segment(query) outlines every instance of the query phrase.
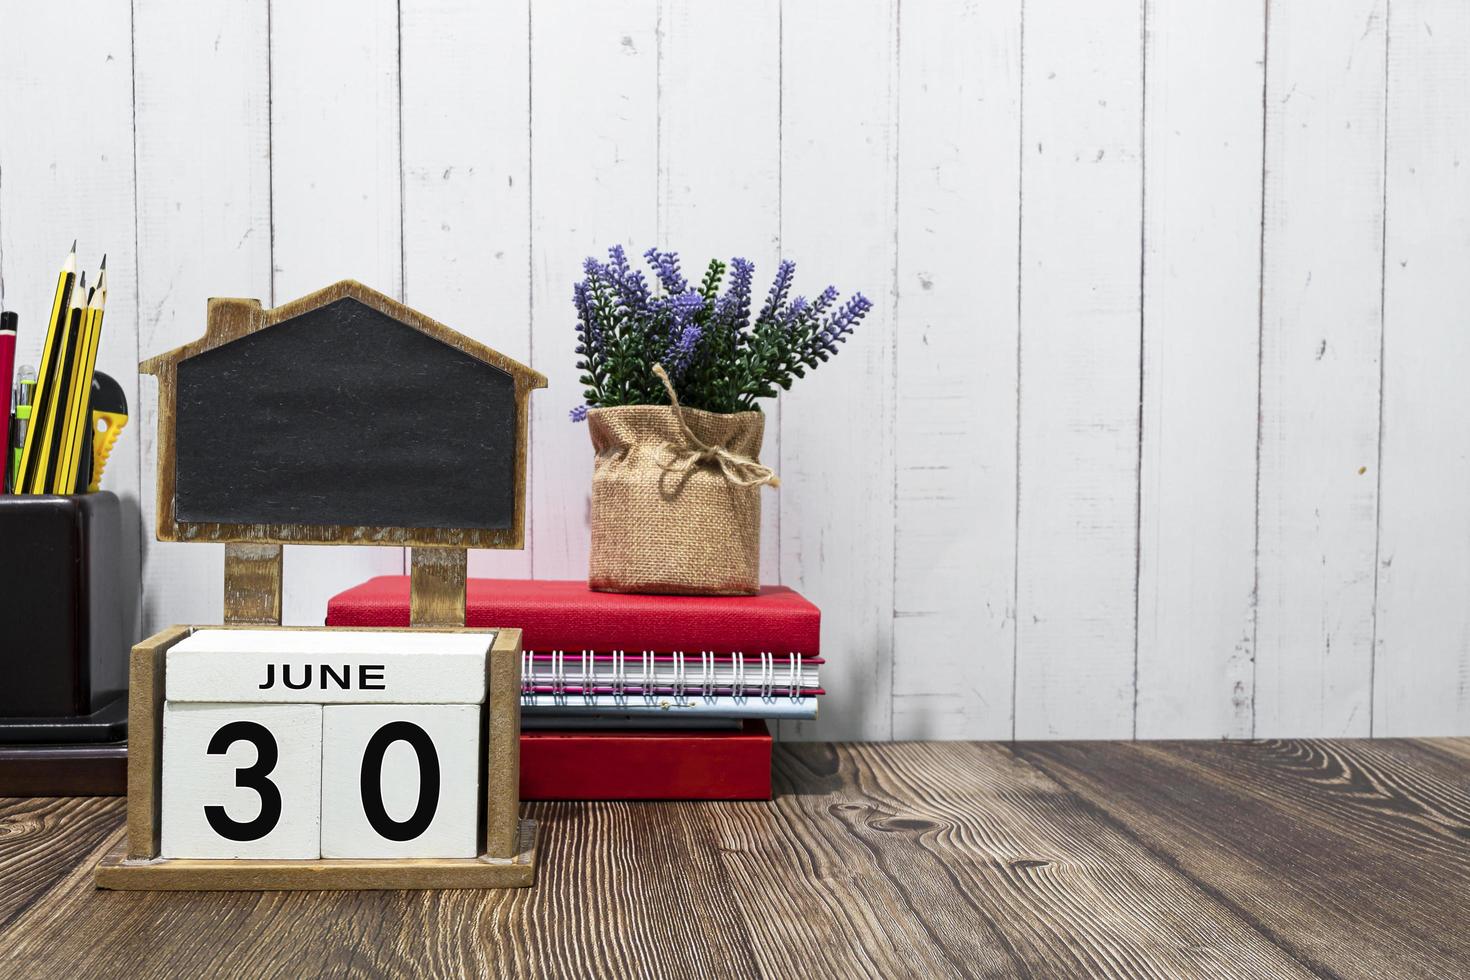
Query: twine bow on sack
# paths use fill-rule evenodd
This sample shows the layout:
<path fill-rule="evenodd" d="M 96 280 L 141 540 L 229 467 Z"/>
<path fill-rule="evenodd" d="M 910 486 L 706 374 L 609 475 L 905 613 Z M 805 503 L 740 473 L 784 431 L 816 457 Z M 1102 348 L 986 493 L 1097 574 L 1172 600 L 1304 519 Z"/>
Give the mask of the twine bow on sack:
<path fill-rule="evenodd" d="M 772 469 L 751 458 L 734 453 L 722 446 L 712 446 L 701 441 L 687 424 L 674 387 L 662 365 L 656 363 L 651 370 L 661 380 L 669 395 L 672 410 L 687 445 L 681 450 L 674 446 L 675 460 L 662 466 L 666 471 L 682 473 L 701 463 L 716 463 L 727 480 L 733 485 L 741 487 L 768 485 L 775 487 L 780 485 L 778 478 Z"/>

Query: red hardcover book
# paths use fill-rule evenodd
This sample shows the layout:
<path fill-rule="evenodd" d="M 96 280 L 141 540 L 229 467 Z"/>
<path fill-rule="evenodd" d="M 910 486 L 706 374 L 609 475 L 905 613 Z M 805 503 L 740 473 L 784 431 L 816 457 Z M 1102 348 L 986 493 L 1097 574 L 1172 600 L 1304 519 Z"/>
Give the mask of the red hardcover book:
<path fill-rule="evenodd" d="M 590 591 L 584 581 L 469 579 L 467 586 L 466 625 L 474 627 L 515 626 L 522 630 L 522 648 L 532 651 L 613 651 L 700 652 L 817 656 L 819 652 L 820 611 L 789 587 L 765 586 L 758 595 L 741 597 L 701 597 L 621 594 Z M 408 627 L 409 623 L 409 577 L 383 575 L 336 595 L 329 601 L 326 626 Z"/>
<path fill-rule="evenodd" d="M 526 731 L 521 734 L 520 792 L 521 800 L 770 800 L 772 739 L 763 720 L 748 720 L 740 731 Z"/>

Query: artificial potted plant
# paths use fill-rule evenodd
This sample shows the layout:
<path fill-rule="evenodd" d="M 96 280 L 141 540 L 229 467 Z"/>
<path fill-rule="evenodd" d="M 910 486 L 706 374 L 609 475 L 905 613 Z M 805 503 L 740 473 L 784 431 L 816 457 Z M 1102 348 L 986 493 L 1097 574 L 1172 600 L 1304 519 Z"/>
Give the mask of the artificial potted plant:
<path fill-rule="evenodd" d="M 775 472 L 758 461 L 765 419 L 758 404 L 830 358 L 872 307 L 859 292 L 843 303 L 831 285 L 813 300 L 791 295 L 795 263 L 782 261 L 761 308 L 752 315 L 753 262 L 712 260 L 697 285 L 685 280 L 676 253 L 649 249 L 645 254 L 657 284 L 630 266 L 622 246 L 612 247 L 606 264 L 589 257 L 572 294 L 578 317 L 576 350 L 586 404 L 571 410 L 572 420 L 588 422 L 595 453 L 591 516 L 590 588 L 604 591 L 720 595 L 754 594 L 759 588 L 760 487 L 779 485 Z"/>

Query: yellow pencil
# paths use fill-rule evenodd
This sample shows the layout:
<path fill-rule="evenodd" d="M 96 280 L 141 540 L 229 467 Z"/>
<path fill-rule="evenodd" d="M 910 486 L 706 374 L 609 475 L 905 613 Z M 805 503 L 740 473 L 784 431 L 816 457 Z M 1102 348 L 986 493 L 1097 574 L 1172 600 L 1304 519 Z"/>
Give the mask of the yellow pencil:
<path fill-rule="evenodd" d="M 55 483 L 60 461 L 61 437 L 70 385 L 77 360 L 77 351 L 82 316 L 87 294 L 85 272 L 82 272 L 72 292 L 70 307 L 67 311 L 56 361 L 52 369 L 50 379 L 52 394 L 41 420 L 41 442 L 37 448 L 31 492 L 39 494 L 56 493 Z"/>
<path fill-rule="evenodd" d="M 57 492 L 66 494 L 78 492 L 79 473 L 83 436 L 90 423 L 90 397 L 106 298 L 106 257 L 103 256 L 97 285 L 89 294 L 88 303 L 83 315 L 78 361 L 69 403 L 66 429 L 64 435 L 62 465 L 56 482 Z"/>
<path fill-rule="evenodd" d="M 17 493 L 30 492 L 35 481 L 34 474 L 44 453 L 44 444 L 39 435 L 42 414 L 48 404 L 55 400 L 50 381 L 56 364 L 61 358 L 62 340 L 69 317 L 71 295 L 75 281 L 76 259 L 76 242 L 74 242 L 60 272 L 40 366 L 33 394 L 31 423 L 28 427 L 15 483 Z"/>

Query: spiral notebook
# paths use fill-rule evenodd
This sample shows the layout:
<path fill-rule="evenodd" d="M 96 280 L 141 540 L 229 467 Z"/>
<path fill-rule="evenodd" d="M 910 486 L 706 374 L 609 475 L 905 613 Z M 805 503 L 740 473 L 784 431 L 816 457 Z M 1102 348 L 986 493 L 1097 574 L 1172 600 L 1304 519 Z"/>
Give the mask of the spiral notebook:
<path fill-rule="evenodd" d="M 652 651 L 606 653 L 526 650 L 522 658 L 522 694 L 629 695 L 683 695 L 687 693 L 740 697 L 752 694 L 769 697 L 778 692 L 790 697 L 815 696 L 824 693 L 819 685 L 820 658 L 804 658 L 794 654 L 716 654 L 712 652 L 659 654 Z"/>

